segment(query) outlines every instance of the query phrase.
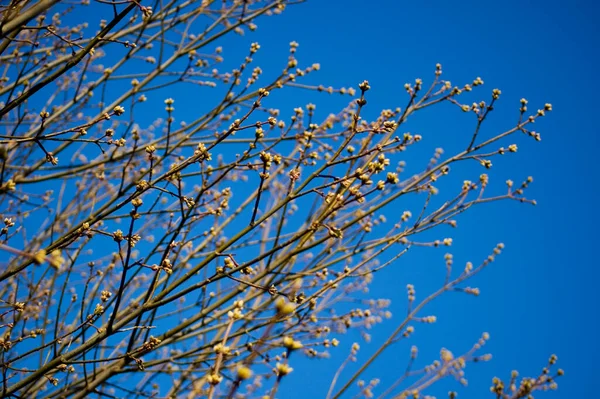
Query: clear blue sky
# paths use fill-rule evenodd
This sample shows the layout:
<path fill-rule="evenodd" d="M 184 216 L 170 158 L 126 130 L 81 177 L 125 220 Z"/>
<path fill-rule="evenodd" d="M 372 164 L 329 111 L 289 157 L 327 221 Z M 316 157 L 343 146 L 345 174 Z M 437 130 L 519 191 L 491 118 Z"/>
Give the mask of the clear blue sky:
<path fill-rule="evenodd" d="M 533 108 L 551 101 L 555 111 L 537 127 L 544 139 L 539 143 L 520 139 L 518 159 L 501 164 L 501 170 L 489 172 L 492 178 L 501 179 L 511 176 L 516 182 L 531 174 L 535 179 L 529 195 L 539 201 L 537 207 L 508 203 L 479 208 L 461 218 L 452 251 L 457 262 L 482 259 L 498 241 L 507 244 L 504 254 L 475 281 L 483 294 L 478 298 L 458 296 L 444 298 L 430 309 L 439 317 L 436 326 L 418 325 L 414 341 L 394 347 L 367 372 L 365 379 L 377 377 L 388 383 L 402 372 L 412 342 L 420 345 L 423 362 L 433 360 L 443 346 L 457 353 L 468 349 L 484 330 L 492 335 L 487 349 L 494 355 L 492 362 L 468 366 L 469 389 L 450 383 L 430 391 L 440 397 L 455 387 L 463 398 L 492 397 L 488 390 L 493 376 L 507 377 L 515 367 L 523 374 L 536 375 L 551 353 L 556 353 L 567 375 L 559 381 L 559 392 L 537 393 L 536 398 L 593 398 L 594 365 L 600 353 L 598 339 L 599 272 L 596 252 L 598 217 L 596 202 L 598 186 L 595 152 L 599 145 L 597 124 L 592 122 L 599 85 L 593 71 L 600 27 L 596 24 L 598 4 L 591 1 L 502 1 L 498 2 L 464 1 L 362 1 L 332 0 L 312 1 L 290 8 L 282 16 L 261 21 L 257 32 L 246 39 L 262 43 L 261 57 L 280 57 L 291 39 L 300 42 L 298 58 L 306 63 L 320 62 L 322 66 L 318 81 L 336 86 L 350 86 L 368 78 L 372 86 L 369 105 L 371 112 L 403 104 L 402 84 L 418 77 L 428 80 L 437 61 L 443 64 L 445 77 L 462 84 L 480 75 L 486 83 L 485 96 L 493 87 L 501 88 L 503 95 L 491 122 L 501 128 L 511 124 L 516 117 L 519 98 L 526 97 Z M 407 259 L 409 263 L 386 271 L 387 276 L 376 276 L 373 294 L 392 299 L 398 314 L 405 308 L 405 283 L 420 282 L 424 294 L 427 280 L 437 277 L 444 252 L 424 250 Z M 311 383 L 297 375 L 283 384 L 279 397 L 288 399 L 324 396 L 329 381 L 344 353 L 325 361 L 298 364 L 297 373 L 311 376 Z M 455 127 L 432 119 L 418 119 L 413 126 L 432 145 L 456 137 L 463 140 L 471 125 L 458 114 Z M 395 325 L 394 319 L 373 330 L 374 344 L 364 345 L 360 357 L 364 359 Z M 316 96 L 313 100 L 322 111 L 330 113 L 328 96 Z M 300 100 L 289 99 L 292 107 L 305 104 Z"/>

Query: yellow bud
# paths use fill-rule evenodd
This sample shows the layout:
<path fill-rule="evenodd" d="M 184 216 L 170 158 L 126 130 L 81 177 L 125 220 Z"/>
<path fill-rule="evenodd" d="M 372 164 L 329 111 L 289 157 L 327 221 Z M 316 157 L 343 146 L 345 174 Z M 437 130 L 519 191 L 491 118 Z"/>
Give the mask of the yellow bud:
<path fill-rule="evenodd" d="M 288 302 L 283 298 L 279 298 L 275 303 L 278 314 L 283 315 L 288 315 L 294 312 L 295 310 L 295 306 L 292 302 Z"/>
<path fill-rule="evenodd" d="M 36 252 L 36 253 L 33 257 L 33 262 L 38 265 L 42 264 L 44 261 L 47 255 L 47 252 L 43 249 Z"/>
<path fill-rule="evenodd" d="M 243 366 L 238 366 L 237 371 L 237 378 L 240 380 L 244 380 L 248 379 L 252 376 L 252 372 L 248 367 L 241 365 Z"/>

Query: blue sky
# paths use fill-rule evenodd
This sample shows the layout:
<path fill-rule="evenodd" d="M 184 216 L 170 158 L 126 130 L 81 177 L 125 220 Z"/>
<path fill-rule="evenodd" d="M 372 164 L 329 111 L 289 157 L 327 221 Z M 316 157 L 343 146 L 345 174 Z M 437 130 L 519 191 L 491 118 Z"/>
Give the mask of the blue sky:
<path fill-rule="evenodd" d="M 527 97 L 532 108 L 551 102 L 555 111 L 535 128 L 543 135 L 540 143 L 519 139 L 519 158 L 499 164 L 489 175 L 494 179 L 535 177 L 528 195 L 538 201 L 537 207 L 505 202 L 480 208 L 460 218 L 452 251 L 457 262 L 481 260 L 498 241 L 506 243 L 506 251 L 475 282 L 482 291 L 481 297 L 445 296 L 429 309 L 439 317 L 437 325 L 418 325 L 414 340 L 394 347 L 369 370 L 364 379 L 381 378 L 383 387 L 402 371 L 412 342 L 420 346 L 423 362 L 433 360 L 443 346 L 458 353 L 469 348 L 484 330 L 492 336 L 486 348 L 494 355 L 491 362 L 467 367 L 470 388 L 464 390 L 454 383 L 444 384 L 430 392 L 442 397 L 448 389 L 459 389 L 460 397 L 473 398 L 492 397 L 488 390 L 493 376 L 507 378 L 514 368 L 524 375 L 536 375 L 551 353 L 555 353 L 567 375 L 559 381 L 559 391 L 535 395 L 544 398 L 592 397 L 594 364 L 600 353 L 598 342 L 598 273 L 595 249 L 599 218 L 594 206 L 598 190 L 594 152 L 598 145 L 598 129 L 592 121 L 598 84 L 593 72 L 599 28 L 592 18 L 599 13 L 597 4 L 590 1 L 505 1 L 499 2 L 449 1 L 403 2 L 398 1 L 311 1 L 289 9 L 282 16 L 261 21 L 258 31 L 246 39 L 261 42 L 261 57 L 278 57 L 292 39 L 300 43 L 298 58 L 306 63 L 321 62 L 318 81 L 336 86 L 349 86 L 368 78 L 373 90 L 369 91 L 369 111 L 398 106 L 404 101 L 401 85 L 418 77 L 430 80 L 435 63 L 443 63 L 444 77 L 462 84 L 480 75 L 485 81 L 485 93 L 498 86 L 503 95 L 488 127 L 508 127 L 516 118 L 519 98 Z M 399 314 L 405 305 L 405 283 L 419 282 L 423 293 L 443 261 L 444 251 L 425 250 L 412 254 L 402 266 L 386 271 L 386 277 L 376 276 L 372 294 L 392 299 Z M 311 384 L 305 384 L 305 378 L 290 379 L 283 385 L 280 398 L 323 397 L 324 389 L 344 353 L 325 362 L 310 362 Z M 455 112 L 445 124 L 434 118 L 415 119 L 413 126 L 432 145 L 465 138 L 473 121 Z M 377 347 L 377 339 L 384 339 L 395 325 L 394 319 L 373 330 L 373 344 L 363 344 L 362 360 Z M 313 96 L 318 108 L 330 112 L 328 96 Z M 308 372 L 299 365 L 298 374 Z"/>

